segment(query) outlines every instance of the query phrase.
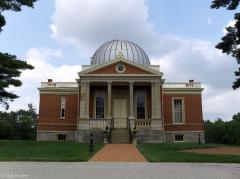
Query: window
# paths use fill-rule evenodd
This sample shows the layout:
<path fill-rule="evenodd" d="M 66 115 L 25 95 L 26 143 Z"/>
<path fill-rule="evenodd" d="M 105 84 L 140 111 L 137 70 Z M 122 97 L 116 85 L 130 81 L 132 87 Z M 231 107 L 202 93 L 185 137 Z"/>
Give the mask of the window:
<path fill-rule="evenodd" d="M 183 138 L 185 136 L 181 135 L 175 135 L 175 140 L 176 142 L 183 141 L 184 141 Z"/>
<path fill-rule="evenodd" d="M 121 64 L 117 64 L 116 67 L 116 71 L 119 73 L 123 73 L 126 69 L 125 65 L 120 63 Z"/>
<path fill-rule="evenodd" d="M 105 100 L 104 102 L 105 96 L 104 91 L 98 91 L 97 93 L 96 91 L 95 100 L 95 107 L 96 117 L 97 119 L 104 118 L 104 110 Z"/>
<path fill-rule="evenodd" d="M 61 118 L 65 118 L 65 111 L 66 101 L 66 97 L 65 96 L 61 96 L 61 116 L 60 114 Z"/>
<path fill-rule="evenodd" d="M 145 106 L 146 102 L 146 98 L 145 93 L 146 95 L 145 91 L 137 91 L 136 94 L 136 107 L 137 119 L 145 119 L 145 113 L 146 111 Z"/>
<path fill-rule="evenodd" d="M 173 102 L 173 111 L 174 123 L 183 123 L 183 99 L 174 99 Z"/>
<path fill-rule="evenodd" d="M 67 135 L 63 134 L 58 134 L 57 137 L 58 137 L 58 141 L 66 141 L 67 137 Z"/>

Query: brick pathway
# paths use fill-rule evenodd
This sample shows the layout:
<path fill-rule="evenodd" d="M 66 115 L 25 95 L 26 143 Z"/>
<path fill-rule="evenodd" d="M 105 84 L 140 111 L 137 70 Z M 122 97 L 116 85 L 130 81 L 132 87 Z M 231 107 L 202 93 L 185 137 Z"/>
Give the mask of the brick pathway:
<path fill-rule="evenodd" d="M 131 144 L 106 144 L 101 150 L 92 157 L 89 161 L 92 162 L 147 162 L 143 155 L 139 152 L 135 145 Z"/>

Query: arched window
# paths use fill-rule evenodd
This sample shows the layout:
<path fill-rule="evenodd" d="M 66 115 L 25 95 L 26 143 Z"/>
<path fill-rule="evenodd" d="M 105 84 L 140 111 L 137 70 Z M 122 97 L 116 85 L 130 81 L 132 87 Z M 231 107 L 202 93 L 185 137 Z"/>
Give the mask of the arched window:
<path fill-rule="evenodd" d="M 136 111 L 137 119 L 145 119 L 146 109 L 146 92 L 144 91 L 136 91 Z"/>

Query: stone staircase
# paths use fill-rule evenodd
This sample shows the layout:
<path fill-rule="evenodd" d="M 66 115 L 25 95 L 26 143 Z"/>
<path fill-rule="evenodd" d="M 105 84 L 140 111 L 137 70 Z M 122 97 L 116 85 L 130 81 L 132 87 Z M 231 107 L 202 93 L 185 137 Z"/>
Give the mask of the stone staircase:
<path fill-rule="evenodd" d="M 124 128 L 114 128 L 116 129 L 112 129 L 111 134 L 111 143 L 116 144 L 129 144 L 130 142 L 130 138 L 128 129 Z"/>

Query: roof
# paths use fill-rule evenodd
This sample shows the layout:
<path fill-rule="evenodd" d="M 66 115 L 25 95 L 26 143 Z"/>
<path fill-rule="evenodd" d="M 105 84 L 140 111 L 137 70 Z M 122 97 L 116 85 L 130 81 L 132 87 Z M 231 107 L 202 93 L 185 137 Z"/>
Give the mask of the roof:
<path fill-rule="evenodd" d="M 132 61 L 141 65 L 150 65 L 150 61 L 147 55 L 142 48 L 133 42 L 125 40 L 113 40 L 106 42 L 97 49 L 92 58 L 91 63 L 93 65 L 99 65 L 109 61 L 115 60 L 119 54 L 123 55 L 125 59 Z"/>

